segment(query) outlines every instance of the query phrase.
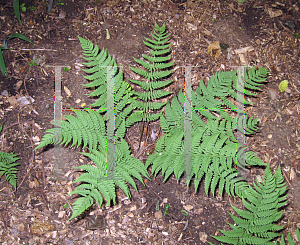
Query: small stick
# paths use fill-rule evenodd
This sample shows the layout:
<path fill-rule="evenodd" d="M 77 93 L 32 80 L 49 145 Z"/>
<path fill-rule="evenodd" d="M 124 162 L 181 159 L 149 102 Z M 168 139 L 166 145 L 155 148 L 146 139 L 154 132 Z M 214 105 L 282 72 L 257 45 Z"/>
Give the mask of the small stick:
<path fill-rule="evenodd" d="M 47 49 L 15 49 L 11 48 L 11 50 L 27 51 L 57 51 L 59 50 Z"/>

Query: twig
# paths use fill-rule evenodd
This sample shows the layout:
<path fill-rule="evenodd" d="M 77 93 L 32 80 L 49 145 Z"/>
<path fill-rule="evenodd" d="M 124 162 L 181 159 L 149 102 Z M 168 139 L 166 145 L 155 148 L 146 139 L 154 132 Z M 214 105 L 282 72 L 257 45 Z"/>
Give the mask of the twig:
<path fill-rule="evenodd" d="M 152 151 L 152 149 L 156 146 L 156 142 L 158 141 L 161 130 L 161 129 L 160 127 L 159 132 L 154 143 L 152 144 L 151 144 L 143 149 L 140 150 L 135 156 L 135 158 L 137 158 L 141 156 L 146 151 L 150 148 L 150 151 Z"/>
<path fill-rule="evenodd" d="M 155 195 L 159 197 L 160 200 L 163 200 L 162 197 L 160 197 L 158 193 L 156 193 L 150 186 L 149 188 Z"/>
<path fill-rule="evenodd" d="M 18 190 L 23 183 L 25 179 L 28 175 L 32 166 L 33 166 L 33 164 L 35 156 L 34 149 L 34 145 L 31 139 L 23 127 L 22 125 L 21 127 L 20 118 L 20 114 L 23 108 L 24 108 L 28 105 L 24 105 L 19 111 L 18 116 L 18 120 L 19 126 L 21 129 L 26 135 L 29 139 L 33 150 L 32 151 L 32 158 L 31 163 L 27 172 L 22 181 L 17 188 Z"/>
<path fill-rule="evenodd" d="M 141 143 L 144 130 L 144 127 L 145 121 L 143 121 L 143 125 L 140 138 L 139 142 L 139 146 L 138 149 L 140 150 Z"/>
<path fill-rule="evenodd" d="M 138 158 L 146 152 L 144 151 L 146 151 L 151 148 L 154 144 L 152 144 L 148 146 L 143 149 L 142 149 L 136 154 L 135 158 Z"/>
<path fill-rule="evenodd" d="M 157 202 L 158 199 L 155 199 L 147 208 L 145 211 L 145 213 L 148 213 L 150 209 L 155 202 Z"/>
<path fill-rule="evenodd" d="M 46 216 L 53 220 L 58 221 L 60 223 L 62 222 L 58 220 L 54 218 L 53 219 L 53 215 L 49 215 L 39 211 L 33 209 L 27 208 L 28 209 L 23 209 L 17 206 L 10 204 L 6 204 L 9 206 L 14 207 L 22 211 L 26 211 L 24 212 L 28 211 L 36 213 L 42 215 Z"/>
<path fill-rule="evenodd" d="M 285 179 L 288 183 L 291 188 L 292 186 L 289 180 L 287 175 L 286 175 L 285 171 L 282 171 L 283 175 L 284 175 Z"/>
<path fill-rule="evenodd" d="M 60 50 L 46 49 L 15 49 L 11 48 L 11 50 L 27 51 L 58 51 Z"/>

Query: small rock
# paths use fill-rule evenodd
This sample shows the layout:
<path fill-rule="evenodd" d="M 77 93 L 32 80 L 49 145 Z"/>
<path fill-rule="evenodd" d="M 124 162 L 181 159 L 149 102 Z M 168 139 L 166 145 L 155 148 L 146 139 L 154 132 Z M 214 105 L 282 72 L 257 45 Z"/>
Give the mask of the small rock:
<path fill-rule="evenodd" d="M 7 99 L 11 106 L 17 105 L 18 103 L 18 102 L 15 97 L 16 96 L 9 96 L 11 97 L 7 97 L 9 98 Z"/>

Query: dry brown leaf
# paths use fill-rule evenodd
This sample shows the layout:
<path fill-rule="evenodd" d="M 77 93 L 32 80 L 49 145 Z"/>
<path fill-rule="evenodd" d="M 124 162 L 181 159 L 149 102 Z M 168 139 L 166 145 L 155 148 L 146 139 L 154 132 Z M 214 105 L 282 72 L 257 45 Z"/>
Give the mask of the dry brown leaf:
<path fill-rule="evenodd" d="M 162 218 L 162 214 L 161 210 L 157 211 L 156 211 L 154 215 L 156 219 L 161 219 Z"/>
<path fill-rule="evenodd" d="M 296 177 L 296 173 L 294 169 L 295 168 L 291 168 L 290 175 L 290 180 L 292 180 Z"/>
<path fill-rule="evenodd" d="M 209 45 L 207 50 L 208 54 L 211 54 L 209 55 L 216 57 L 214 58 L 218 58 L 219 57 L 221 53 L 221 49 L 219 41 L 216 41 L 210 44 Z"/>
<path fill-rule="evenodd" d="M 268 12 L 271 18 L 277 17 L 282 15 L 282 10 L 278 9 L 276 9 L 268 8 Z"/>
<path fill-rule="evenodd" d="M 65 86 L 64 85 L 64 90 L 68 97 L 71 97 L 72 95 L 70 90 Z"/>
<path fill-rule="evenodd" d="M 14 88 L 16 91 L 19 90 L 23 83 L 24 82 L 20 80 L 20 81 L 17 82 L 14 86 Z M 23 70 L 23 72 L 24 72 L 24 71 Z"/>
<path fill-rule="evenodd" d="M 15 96 L 10 96 L 12 97 L 8 97 L 7 100 L 10 104 L 12 106 L 19 104 L 18 103 L 17 98 L 16 100 Z"/>
<path fill-rule="evenodd" d="M 47 232 L 47 231 L 51 231 L 54 230 L 54 226 L 53 225 L 48 222 L 50 221 L 36 221 L 30 226 L 30 230 L 32 234 L 41 235 Z"/>
<path fill-rule="evenodd" d="M 194 207 L 191 205 L 184 205 L 183 208 L 187 211 L 191 211 Z"/>

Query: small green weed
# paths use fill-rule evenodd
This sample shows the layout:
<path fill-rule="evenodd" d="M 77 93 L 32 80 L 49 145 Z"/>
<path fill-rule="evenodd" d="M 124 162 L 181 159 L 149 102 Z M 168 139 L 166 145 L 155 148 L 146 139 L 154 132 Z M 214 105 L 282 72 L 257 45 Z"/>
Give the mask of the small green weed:
<path fill-rule="evenodd" d="M 164 213 L 165 216 L 168 215 L 169 205 L 170 204 L 166 204 L 166 209 Z"/>
<path fill-rule="evenodd" d="M 68 71 L 72 69 L 71 68 L 65 67 L 63 69 L 63 74 Z"/>
<path fill-rule="evenodd" d="M 63 0 L 58 0 L 58 4 L 57 2 L 56 5 L 63 5 L 65 4 L 61 1 Z"/>
<path fill-rule="evenodd" d="M 25 3 L 23 3 L 20 7 L 22 11 L 22 12 L 26 12 L 27 10 L 26 6 L 25 8 Z"/>
<path fill-rule="evenodd" d="M 187 214 L 185 210 L 181 210 L 181 211 L 184 216 L 188 216 L 188 212 Z"/>
<path fill-rule="evenodd" d="M 68 207 L 69 209 L 69 203 L 68 205 L 67 203 L 63 205 L 63 208 L 67 209 Z"/>
<path fill-rule="evenodd" d="M 29 66 L 32 66 L 30 67 L 34 66 L 38 66 L 37 62 L 36 64 L 34 58 L 29 64 Z"/>

